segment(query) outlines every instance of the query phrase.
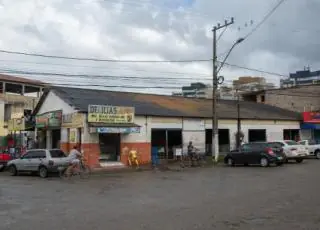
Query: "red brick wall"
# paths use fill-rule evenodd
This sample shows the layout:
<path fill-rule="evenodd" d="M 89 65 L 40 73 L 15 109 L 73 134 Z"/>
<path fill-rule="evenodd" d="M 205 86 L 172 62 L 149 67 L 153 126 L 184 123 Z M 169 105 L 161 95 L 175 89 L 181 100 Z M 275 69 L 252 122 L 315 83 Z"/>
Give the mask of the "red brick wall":
<path fill-rule="evenodd" d="M 128 155 L 131 149 L 136 148 L 137 152 L 138 152 L 138 156 L 140 164 L 146 164 L 151 162 L 151 143 L 121 143 L 121 162 L 127 165 L 128 163 Z"/>
<path fill-rule="evenodd" d="M 100 153 L 100 148 L 99 143 L 82 143 L 81 147 L 84 152 L 84 156 L 87 161 L 88 165 L 91 167 L 95 168 L 100 167 L 99 161 Z"/>

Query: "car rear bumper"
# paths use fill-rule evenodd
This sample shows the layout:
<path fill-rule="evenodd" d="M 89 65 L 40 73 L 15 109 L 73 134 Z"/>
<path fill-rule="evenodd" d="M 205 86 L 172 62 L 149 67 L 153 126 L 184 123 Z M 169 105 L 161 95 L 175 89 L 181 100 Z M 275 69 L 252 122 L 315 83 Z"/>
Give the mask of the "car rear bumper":
<path fill-rule="evenodd" d="M 0 161 L 0 167 L 4 167 L 7 166 L 8 161 Z"/>

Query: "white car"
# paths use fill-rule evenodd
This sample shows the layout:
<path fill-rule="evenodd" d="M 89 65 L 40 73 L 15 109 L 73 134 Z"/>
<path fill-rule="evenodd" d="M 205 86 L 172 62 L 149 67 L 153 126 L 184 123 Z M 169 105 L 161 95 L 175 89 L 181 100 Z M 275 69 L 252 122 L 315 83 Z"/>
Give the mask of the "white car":
<path fill-rule="evenodd" d="M 308 149 L 310 155 L 312 155 L 316 156 L 317 159 L 320 159 L 320 144 L 313 140 L 303 140 L 298 143 L 304 146 Z"/>
<path fill-rule="evenodd" d="M 15 176 L 21 172 L 25 172 L 38 173 L 40 177 L 44 178 L 48 176 L 48 173 L 53 172 L 58 172 L 58 167 L 65 167 L 69 165 L 68 159 L 66 155 L 62 150 L 58 149 L 33 149 L 27 151 L 24 155 L 17 159 L 12 160 L 7 163 L 7 167 L 11 175 Z"/>
<path fill-rule="evenodd" d="M 290 160 L 294 160 L 298 163 L 301 163 L 308 155 L 309 157 L 309 153 L 306 147 L 302 145 L 301 146 L 298 142 L 291 140 L 281 140 L 279 141 L 272 141 L 272 142 L 280 144 L 286 157 L 287 162 L 288 161 Z"/>

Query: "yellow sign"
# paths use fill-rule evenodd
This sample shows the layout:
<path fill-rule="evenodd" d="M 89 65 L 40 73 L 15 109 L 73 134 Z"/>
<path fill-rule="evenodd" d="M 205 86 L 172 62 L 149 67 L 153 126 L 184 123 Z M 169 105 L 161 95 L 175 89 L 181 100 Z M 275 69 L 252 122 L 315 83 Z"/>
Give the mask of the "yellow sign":
<path fill-rule="evenodd" d="M 80 113 L 71 113 L 69 114 L 63 114 L 62 117 L 62 122 L 61 126 L 65 128 L 79 128 L 83 127 L 84 123 L 84 114 Z"/>
<path fill-rule="evenodd" d="M 70 134 L 69 139 L 70 143 L 76 143 L 76 130 L 70 130 L 70 133 L 69 136 Z"/>
<path fill-rule="evenodd" d="M 113 124 L 116 123 L 120 123 L 124 124 L 129 123 L 133 123 L 134 119 L 135 110 L 134 107 L 122 107 L 114 106 L 94 105 L 89 105 L 88 108 L 88 122 L 105 123 Z"/>
<path fill-rule="evenodd" d="M 24 118 L 16 118 L 14 119 L 10 119 L 8 122 L 8 130 L 11 131 L 21 131 L 25 130 L 25 122 Z"/>

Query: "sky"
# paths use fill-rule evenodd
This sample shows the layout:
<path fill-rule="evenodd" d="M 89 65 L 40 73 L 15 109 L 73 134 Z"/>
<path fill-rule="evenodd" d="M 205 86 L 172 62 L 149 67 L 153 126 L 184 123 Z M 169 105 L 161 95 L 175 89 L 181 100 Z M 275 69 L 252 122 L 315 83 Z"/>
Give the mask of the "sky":
<path fill-rule="evenodd" d="M 217 46 L 218 60 L 221 60 L 237 39 L 244 37 L 251 31 L 276 4 L 279 0 L 169 0 L 26 0 L 0 0 L 0 49 L 3 50 L 72 57 L 138 61 L 145 60 L 167 61 L 172 60 L 206 60 L 212 58 L 212 27 L 234 17 L 234 24 L 228 27 L 219 40 Z M 21 72 L 29 72 L 26 77 L 56 84 L 75 85 L 83 84 L 90 85 L 108 85 L 105 89 L 167 94 L 178 90 L 181 86 L 200 81 L 208 84 L 212 83 L 212 62 L 180 62 L 169 63 L 101 62 L 57 59 L 0 53 L 0 72 L 21 76 Z M 320 26 L 317 22 L 317 15 L 320 10 L 320 0 L 286 0 L 256 31 L 233 49 L 226 63 L 277 73 L 284 76 L 308 66 L 313 70 L 320 70 L 320 57 L 318 53 Z M 280 75 L 262 73 L 225 65 L 219 74 L 225 78 L 225 84 L 229 84 L 239 76 L 260 76 L 277 85 L 281 79 Z M 44 73 L 57 73 L 82 76 L 53 76 Z M 142 86 L 151 88 L 129 88 Z M 153 85 L 162 89 L 154 89 Z"/>

